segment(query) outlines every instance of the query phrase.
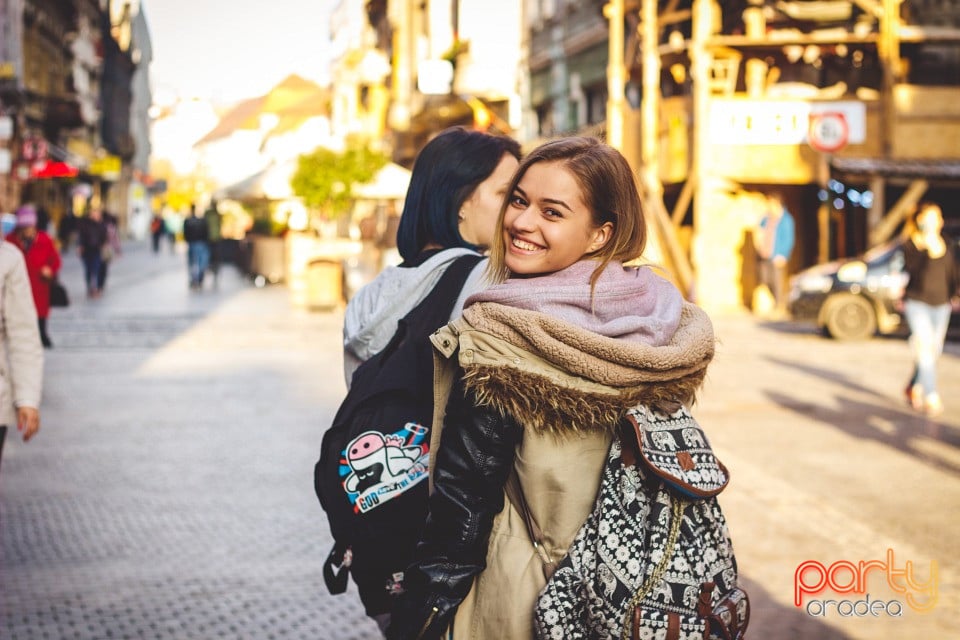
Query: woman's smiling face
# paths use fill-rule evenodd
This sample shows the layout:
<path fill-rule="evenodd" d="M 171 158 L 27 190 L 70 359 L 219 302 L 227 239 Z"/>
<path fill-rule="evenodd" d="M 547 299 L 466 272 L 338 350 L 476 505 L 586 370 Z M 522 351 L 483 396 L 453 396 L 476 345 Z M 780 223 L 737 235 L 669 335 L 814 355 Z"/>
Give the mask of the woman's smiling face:
<path fill-rule="evenodd" d="M 597 228 L 593 213 L 584 201 L 582 191 L 574 176 L 561 162 L 538 162 L 527 169 L 510 198 L 503 220 L 503 228 L 505 249 L 504 263 L 512 274 L 524 276 L 547 274 L 566 268 L 603 246 L 610 237 L 613 225 L 607 222 Z"/>

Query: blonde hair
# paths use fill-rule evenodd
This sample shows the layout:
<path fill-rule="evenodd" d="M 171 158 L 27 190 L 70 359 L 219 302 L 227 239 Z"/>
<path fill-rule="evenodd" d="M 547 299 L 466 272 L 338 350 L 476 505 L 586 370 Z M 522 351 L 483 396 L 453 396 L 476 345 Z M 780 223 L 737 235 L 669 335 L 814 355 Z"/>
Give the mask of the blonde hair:
<path fill-rule="evenodd" d="M 907 236 L 920 231 L 919 222 L 919 218 L 926 212 L 931 209 L 935 210 L 941 219 L 943 219 L 942 209 L 939 204 L 931 200 L 924 200 L 917 203 L 907 216 L 902 232 L 903 236 Z"/>
<path fill-rule="evenodd" d="M 592 213 L 594 225 L 598 227 L 609 222 L 612 226 L 611 236 L 605 245 L 588 256 L 599 263 L 591 276 L 591 285 L 595 284 L 601 273 L 611 261 L 627 262 L 640 257 L 646 245 L 646 225 L 635 176 L 625 158 L 615 149 L 595 138 L 587 137 L 569 137 L 548 142 L 538 147 L 525 157 L 516 171 L 507 190 L 507 197 L 501 207 L 490 257 L 488 276 L 492 282 L 502 282 L 511 275 L 505 261 L 506 248 L 503 231 L 504 217 L 513 193 L 528 169 L 538 162 L 552 162 L 569 170 L 580 187 L 583 199 Z"/>

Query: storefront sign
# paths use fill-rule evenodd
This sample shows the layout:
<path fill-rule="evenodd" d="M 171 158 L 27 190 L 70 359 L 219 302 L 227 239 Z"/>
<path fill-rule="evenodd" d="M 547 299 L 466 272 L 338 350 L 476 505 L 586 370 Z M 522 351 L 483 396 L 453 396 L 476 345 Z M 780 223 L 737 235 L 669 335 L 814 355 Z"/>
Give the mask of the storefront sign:
<path fill-rule="evenodd" d="M 119 176 L 121 169 L 121 158 L 111 155 L 107 155 L 100 158 L 97 158 L 91 162 L 88 171 L 91 175 L 99 175 L 109 179 L 114 179 Z"/>
<path fill-rule="evenodd" d="M 808 143 L 811 126 L 811 119 L 825 113 L 838 114 L 845 120 L 847 128 L 847 144 L 862 144 L 866 138 L 866 105 L 859 101 L 812 102 L 793 100 L 755 100 L 714 98 L 711 104 L 708 131 L 711 144 L 721 145 L 796 145 Z M 826 125 L 836 120 L 827 119 Z"/>

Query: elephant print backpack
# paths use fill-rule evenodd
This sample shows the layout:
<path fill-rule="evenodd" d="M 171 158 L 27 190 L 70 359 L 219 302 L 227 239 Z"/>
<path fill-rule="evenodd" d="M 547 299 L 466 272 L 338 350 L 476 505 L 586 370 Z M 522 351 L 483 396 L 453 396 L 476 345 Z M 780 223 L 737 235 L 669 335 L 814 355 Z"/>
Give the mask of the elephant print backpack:
<path fill-rule="evenodd" d="M 729 481 L 728 471 L 714 456 L 703 432 L 685 407 L 667 415 L 641 406 L 629 411 L 623 429 L 610 447 L 594 509 L 579 531 L 565 558 L 560 562 L 538 598 L 535 614 L 536 636 L 541 640 L 588 640 L 615 639 L 671 640 L 710 639 L 737 640 L 743 637 L 749 618 L 749 599 L 738 583 L 737 567 L 725 520 L 716 498 Z"/>

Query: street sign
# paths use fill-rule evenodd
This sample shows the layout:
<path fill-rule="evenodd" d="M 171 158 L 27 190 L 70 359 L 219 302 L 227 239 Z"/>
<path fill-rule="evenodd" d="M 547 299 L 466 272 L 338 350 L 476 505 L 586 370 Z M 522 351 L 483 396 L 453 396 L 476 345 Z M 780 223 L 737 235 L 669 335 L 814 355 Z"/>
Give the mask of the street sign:
<path fill-rule="evenodd" d="M 808 135 L 808 144 L 815 150 L 826 153 L 834 152 L 844 147 L 849 139 L 849 127 L 845 115 L 840 112 L 824 112 L 815 114 L 811 114 Z"/>

